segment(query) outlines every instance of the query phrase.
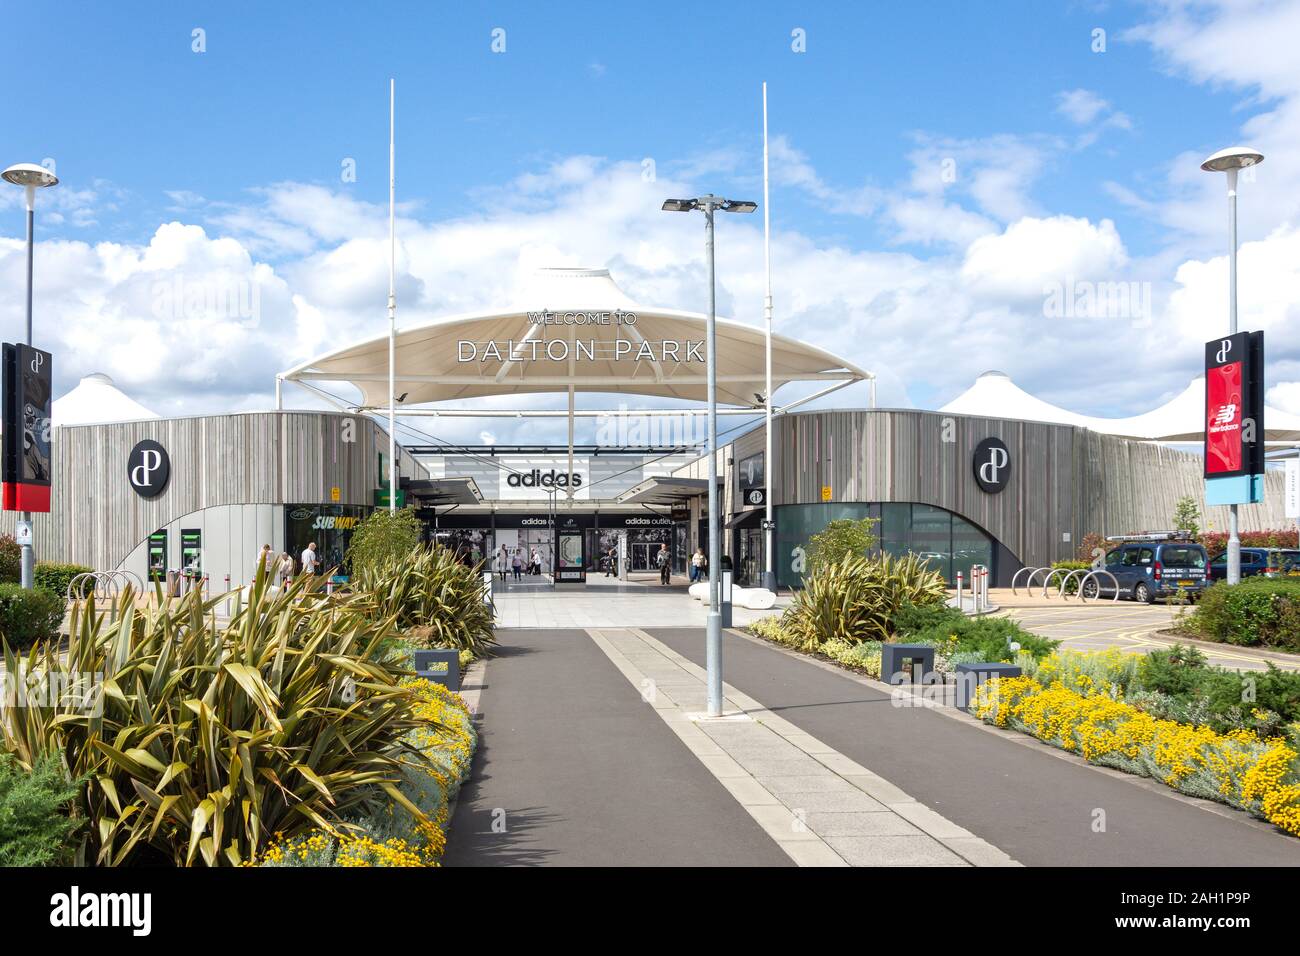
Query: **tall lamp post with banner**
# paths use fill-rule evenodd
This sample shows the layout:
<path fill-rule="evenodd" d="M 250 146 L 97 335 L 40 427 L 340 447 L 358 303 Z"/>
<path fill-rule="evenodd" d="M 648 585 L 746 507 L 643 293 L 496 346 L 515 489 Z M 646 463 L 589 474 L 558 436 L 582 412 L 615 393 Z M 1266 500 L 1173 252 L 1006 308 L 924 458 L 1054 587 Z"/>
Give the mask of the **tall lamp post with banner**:
<path fill-rule="evenodd" d="M 53 172 L 37 164 L 22 163 L 8 167 L 0 175 L 5 181 L 24 188 L 26 203 L 26 340 L 23 346 L 4 346 L 3 506 L 5 510 L 18 510 L 23 512 L 17 535 L 21 548 L 21 586 L 28 589 L 33 587 L 35 561 L 31 517 L 33 511 L 49 512 L 50 464 L 50 416 L 52 397 L 51 355 L 33 348 L 33 296 L 34 212 L 36 189 L 57 185 L 59 180 Z"/>
<path fill-rule="evenodd" d="M 706 219 L 706 260 L 708 283 L 708 304 L 706 346 L 708 425 L 709 589 L 710 595 L 709 610 L 706 620 L 706 671 L 708 715 L 714 717 L 722 716 L 721 639 L 722 554 L 719 497 L 717 491 L 716 313 L 715 265 L 714 258 L 714 214 L 716 210 L 739 213 L 752 213 L 758 207 L 753 201 L 736 201 L 708 194 L 694 199 L 667 199 L 662 206 L 663 211 L 687 212 L 702 209 Z"/>
<path fill-rule="evenodd" d="M 1262 390 L 1264 372 L 1262 333 L 1239 334 L 1237 316 L 1237 191 L 1239 171 L 1262 163 L 1264 156 L 1252 148 L 1237 146 L 1218 151 L 1200 165 L 1205 172 L 1226 172 L 1229 209 L 1229 337 L 1206 344 L 1206 403 L 1205 468 L 1207 504 L 1230 506 L 1227 575 L 1228 584 L 1240 583 L 1239 504 L 1262 501 L 1264 434 Z"/>

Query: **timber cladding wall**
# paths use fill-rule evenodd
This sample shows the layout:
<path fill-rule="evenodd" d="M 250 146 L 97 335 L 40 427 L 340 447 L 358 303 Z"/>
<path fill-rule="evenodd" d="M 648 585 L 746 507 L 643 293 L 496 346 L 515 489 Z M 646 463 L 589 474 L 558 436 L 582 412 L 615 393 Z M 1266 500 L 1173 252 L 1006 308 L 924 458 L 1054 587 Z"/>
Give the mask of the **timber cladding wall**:
<path fill-rule="evenodd" d="M 332 489 L 338 487 L 340 505 L 372 505 L 379 482 L 379 452 L 387 453 L 387 437 L 375 422 L 364 416 L 319 412 L 284 411 L 63 427 L 56 430 L 54 442 L 55 476 L 51 514 L 34 516 L 38 559 L 76 562 L 98 568 L 113 568 L 152 532 L 199 509 L 236 504 L 332 503 Z M 131 449 L 144 438 L 159 442 L 169 455 L 171 473 L 166 489 L 154 499 L 141 498 L 127 481 L 127 462 Z M 12 532 L 17 514 L 7 511 L 0 520 L 0 531 Z M 404 474 L 418 467 L 404 455 Z"/>
<path fill-rule="evenodd" d="M 1027 565 L 1072 558 L 1083 535 L 1091 531 L 1111 534 L 1169 528 L 1177 499 L 1188 494 L 1200 502 L 1204 526 L 1226 529 L 1227 509 L 1204 506 L 1201 456 L 1146 443 L 1133 442 L 1071 426 L 981 418 L 906 410 L 856 410 L 796 413 L 776 417 L 774 446 L 778 474 L 774 504 L 821 502 L 824 487 L 836 502 L 915 502 L 947 508 L 982 527 Z M 1011 454 L 1011 472 L 1005 489 L 995 495 L 984 492 L 974 479 L 973 454 L 980 441 L 990 436 L 1002 439 Z M 1266 477 L 1266 503 L 1241 508 L 1243 530 L 1290 526 L 1282 513 L 1282 475 L 1271 471 Z"/>

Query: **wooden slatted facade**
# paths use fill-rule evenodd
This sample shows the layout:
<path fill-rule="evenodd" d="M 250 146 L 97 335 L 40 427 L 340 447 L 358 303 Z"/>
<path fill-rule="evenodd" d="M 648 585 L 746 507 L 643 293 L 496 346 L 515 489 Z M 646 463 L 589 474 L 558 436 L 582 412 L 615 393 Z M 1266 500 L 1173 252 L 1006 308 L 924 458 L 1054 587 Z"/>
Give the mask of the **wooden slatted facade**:
<path fill-rule="evenodd" d="M 371 506 L 380 483 L 380 454 L 387 458 L 388 435 L 369 417 L 318 411 L 279 411 L 59 427 L 53 441 L 55 484 L 51 493 L 52 513 L 33 517 L 37 559 L 67 561 L 102 569 L 116 568 L 155 531 L 203 510 L 231 506 L 277 506 L 307 503 Z M 166 489 L 154 499 L 141 498 L 127 481 L 127 462 L 131 449 L 142 439 L 155 439 L 169 453 L 171 473 Z M 422 474 L 424 470 L 403 452 L 400 474 Z M 17 513 L 0 512 L 0 532 L 13 533 Z"/>
<path fill-rule="evenodd" d="M 829 486 L 833 502 L 912 502 L 942 507 L 979 526 L 1003 545 L 1019 563 L 1036 566 L 1074 557 L 1081 538 L 1089 532 L 1112 534 L 1169 528 L 1177 499 L 1189 495 L 1201 503 L 1202 526 L 1225 531 L 1229 509 L 1205 506 L 1201 456 L 1150 443 L 1130 441 L 1072 426 L 982 418 L 909 410 L 847 410 L 792 413 L 775 418 L 776 481 L 769 467 L 767 481 L 775 506 L 822 502 L 822 489 Z M 994 495 L 982 491 L 975 480 L 971 461 L 976 445 L 988 436 L 1000 437 L 1010 450 L 1012 471 L 1006 489 Z M 1290 527 L 1293 522 L 1283 516 L 1283 474 L 1267 473 L 1265 503 L 1240 508 L 1242 530 Z M 735 440 L 719 458 L 736 463 L 764 450 L 764 430 L 761 426 Z M 730 475 L 725 486 L 730 497 L 736 478 Z M 1000 568 L 1000 579 L 1015 569 Z"/>

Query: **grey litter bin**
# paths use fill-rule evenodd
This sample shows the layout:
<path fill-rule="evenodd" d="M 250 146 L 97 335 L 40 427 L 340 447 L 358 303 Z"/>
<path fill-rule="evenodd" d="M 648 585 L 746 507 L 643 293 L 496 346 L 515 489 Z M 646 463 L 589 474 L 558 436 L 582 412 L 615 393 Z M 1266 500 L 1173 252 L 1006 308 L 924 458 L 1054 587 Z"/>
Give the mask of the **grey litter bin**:
<path fill-rule="evenodd" d="M 453 691 L 458 691 L 460 687 L 459 654 L 457 650 L 445 649 L 414 650 L 414 668 L 418 676 L 435 683 L 443 684 Z"/>
<path fill-rule="evenodd" d="M 971 663 L 967 664 L 958 664 L 955 669 L 956 679 L 956 707 L 968 712 L 970 703 L 978 686 L 986 682 L 993 677 L 1018 677 L 1023 675 L 1020 667 L 1009 663 Z"/>

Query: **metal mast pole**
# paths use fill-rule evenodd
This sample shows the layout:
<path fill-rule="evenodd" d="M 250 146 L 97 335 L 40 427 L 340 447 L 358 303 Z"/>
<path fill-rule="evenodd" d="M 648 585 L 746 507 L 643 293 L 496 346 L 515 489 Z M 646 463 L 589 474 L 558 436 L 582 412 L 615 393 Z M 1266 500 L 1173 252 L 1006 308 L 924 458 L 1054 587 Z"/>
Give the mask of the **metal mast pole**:
<path fill-rule="evenodd" d="M 390 213 L 389 217 L 390 245 L 390 256 L 388 306 L 389 328 L 388 358 L 389 372 L 389 412 L 388 416 L 389 446 L 389 511 L 394 512 L 396 508 L 397 467 L 395 433 L 395 315 L 396 311 L 395 290 L 395 112 L 395 79 L 390 78 Z"/>
<path fill-rule="evenodd" d="M 775 486 L 776 472 L 773 456 L 773 419 L 772 350 L 773 304 L 771 286 L 770 251 L 770 215 L 767 86 L 765 81 L 762 86 L 763 94 L 763 194 L 765 286 L 764 309 L 766 332 L 765 355 L 766 386 L 765 397 L 765 433 L 764 477 L 765 491 L 765 569 L 762 586 L 775 593 L 777 585 L 774 564 L 773 490 Z"/>
<path fill-rule="evenodd" d="M 26 209 L 27 282 L 26 299 L 26 343 L 30 348 L 33 344 L 33 271 L 34 249 L 34 209 L 35 187 L 29 185 L 25 187 Z M 21 545 L 20 566 L 20 581 L 22 589 L 30 589 L 34 587 L 34 546 L 28 539 Z M 21 514 L 21 519 L 29 530 L 27 537 L 29 539 L 33 536 L 30 530 L 32 514 L 24 510 Z"/>
<path fill-rule="evenodd" d="M 708 450 L 709 454 L 708 473 L 709 537 L 710 542 L 709 567 L 710 604 L 706 622 L 706 665 L 708 714 L 715 717 L 722 715 L 721 646 L 721 606 L 722 552 L 720 526 L 720 503 L 717 488 L 716 303 L 715 286 L 714 225 L 715 207 L 711 195 L 702 204 L 706 219 L 706 252 L 708 285 L 707 352 Z"/>
<path fill-rule="evenodd" d="M 1229 209 L 1230 255 L 1229 262 L 1230 334 L 1235 334 L 1238 329 L 1237 306 L 1237 194 L 1238 172 L 1236 168 L 1227 169 Z M 1239 534 L 1239 522 L 1238 505 L 1234 503 L 1230 505 L 1227 571 L 1227 580 L 1230 585 L 1240 583 L 1241 545 Z M 1262 434 L 1258 440 L 1263 441 Z"/>

